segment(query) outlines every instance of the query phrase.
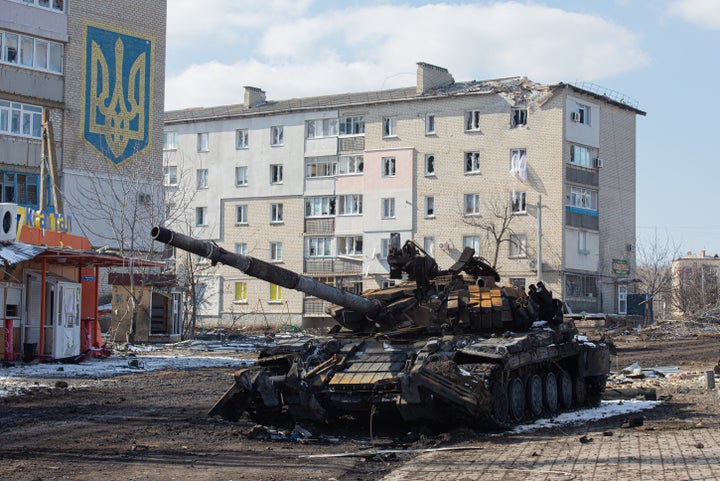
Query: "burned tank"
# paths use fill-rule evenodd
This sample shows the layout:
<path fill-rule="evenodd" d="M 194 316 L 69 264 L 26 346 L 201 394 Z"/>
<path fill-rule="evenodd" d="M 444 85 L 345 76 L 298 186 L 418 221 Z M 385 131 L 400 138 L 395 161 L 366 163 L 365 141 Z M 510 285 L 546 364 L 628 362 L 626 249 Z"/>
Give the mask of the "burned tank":
<path fill-rule="evenodd" d="M 340 419 L 386 416 L 396 420 L 445 427 L 461 425 L 481 429 L 502 429 L 561 411 L 599 404 L 610 367 L 608 346 L 579 335 L 573 321 L 563 315 L 563 303 L 552 295 L 540 281 L 526 290 L 500 284 L 499 273 L 467 247 L 453 266 L 442 271 L 432 257 L 411 240 L 401 246 L 399 235 L 393 234 L 388 259 L 392 277 L 399 280 L 394 287 L 369 290 L 356 295 L 252 257 L 232 253 L 210 242 L 198 240 L 157 226 L 152 231 L 153 239 L 239 269 L 251 276 L 333 302 L 327 311 L 338 324 L 323 337 L 282 342 L 261 351 L 255 365 L 235 372 L 235 382 L 209 412 L 235 421 L 245 414 L 260 424 L 307 420 L 329 423 Z"/>

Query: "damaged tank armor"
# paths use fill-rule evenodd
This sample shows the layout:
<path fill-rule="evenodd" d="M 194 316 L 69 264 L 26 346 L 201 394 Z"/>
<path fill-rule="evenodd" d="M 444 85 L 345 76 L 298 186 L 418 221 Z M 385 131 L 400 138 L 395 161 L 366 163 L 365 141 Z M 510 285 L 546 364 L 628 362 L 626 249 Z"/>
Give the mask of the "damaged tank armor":
<path fill-rule="evenodd" d="M 330 422 L 344 416 L 390 415 L 410 423 L 424 423 L 446 427 L 459 424 L 480 429 L 501 429 L 560 411 L 599 404 L 609 370 L 609 349 L 603 342 L 588 342 L 563 314 L 562 302 L 554 298 L 540 281 L 527 290 L 499 284 L 500 275 L 484 260 L 467 247 L 454 265 L 441 271 L 434 259 L 410 240 L 401 247 L 399 235 L 393 233 L 388 258 L 392 278 L 403 280 L 393 287 L 369 290 L 356 295 L 251 257 L 232 253 L 210 242 L 198 240 L 157 226 L 152 231 L 153 239 L 239 269 L 246 274 L 332 302 L 326 311 L 338 322 L 327 337 L 288 341 L 262 350 L 255 365 L 235 372 L 235 382 L 209 413 L 235 421 L 246 413 L 257 423 L 275 423 L 286 419 Z"/>

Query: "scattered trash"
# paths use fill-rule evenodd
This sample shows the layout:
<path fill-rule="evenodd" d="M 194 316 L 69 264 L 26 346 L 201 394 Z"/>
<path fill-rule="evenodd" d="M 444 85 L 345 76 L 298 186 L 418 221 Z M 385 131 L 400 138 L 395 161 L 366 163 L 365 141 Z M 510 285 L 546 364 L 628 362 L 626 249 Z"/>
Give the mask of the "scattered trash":
<path fill-rule="evenodd" d="M 699 449 L 703 449 L 704 448 L 704 444 L 700 442 L 699 442 L 694 446 Z"/>
<path fill-rule="evenodd" d="M 621 426 L 623 428 L 630 428 L 643 426 L 644 422 L 644 417 L 640 417 L 628 418 L 624 420 Z"/>
<path fill-rule="evenodd" d="M 129 361 L 128 362 L 128 368 L 133 369 L 144 369 L 144 364 L 140 361 L 137 359 L 133 359 Z"/>
<path fill-rule="evenodd" d="M 64 389 L 68 388 L 68 383 L 64 381 L 60 380 L 55 382 L 55 387 L 58 388 Z"/>
<path fill-rule="evenodd" d="M 591 443 L 593 440 L 593 438 L 589 438 L 585 435 L 581 437 L 580 436 L 579 441 L 583 444 Z"/>
<path fill-rule="evenodd" d="M 608 437 L 612 436 L 615 434 L 611 431 L 604 431 L 603 434 L 603 436 Z"/>

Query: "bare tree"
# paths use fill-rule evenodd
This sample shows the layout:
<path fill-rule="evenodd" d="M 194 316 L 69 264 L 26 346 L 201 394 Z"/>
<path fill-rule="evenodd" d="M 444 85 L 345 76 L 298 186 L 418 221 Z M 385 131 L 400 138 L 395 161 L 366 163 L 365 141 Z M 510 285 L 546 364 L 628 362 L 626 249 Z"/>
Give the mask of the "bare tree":
<path fill-rule="evenodd" d="M 640 282 L 640 287 L 643 292 L 649 295 L 648 309 L 650 318 L 654 317 L 654 313 L 659 304 L 672 299 L 672 268 L 671 263 L 673 258 L 677 257 L 680 248 L 668 236 L 661 240 L 655 232 L 653 237 L 638 244 L 637 253 L 637 263 L 636 274 Z"/>
<path fill-rule="evenodd" d="M 98 159 L 95 171 L 83 182 L 79 182 L 67 197 L 73 207 L 77 225 L 83 234 L 90 239 L 94 247 L 111 250 L 129 259 L 158 260 L 162 257 L 162 249 L 153 242 L 150 233 L 151 226 L 164 224 L 169 220 L 182 214 L 194 194 L 195 190 L 185 190 L 169 199 L 166 194 L 163 178 L 162 166 L 153 161 L 152 156 L 138 156 L 120 167 L 112 166 L 102 159 Z M 129 300 L 131 315 L 126 340 L 131 343 L 135 340 L 139 310 L 146 286 L 152 274 L 157 273 L 158 269 L 130 262 L 121 270 L 129 276 Z"/>
<path fill-rule="evenodd" d="M 709 306 L 715 306 L 718 302 L 718 276 L 717 267 L 700 262 L 686 262 L 677 269 L 677 281 L 674 286 L 672 298 L 674 307 L 684 315 L 690 315 L 704 310 Z"/>
<path fill-rule="evenodd" d="M 496 268 L 502 244 L 511 242 L 511 238 L 515 233 L 511 225 L 514 219 L 513 208 L 510 197 L 506 195 L 492 195 L 490 199 L 483 204 L 488 215 L 484 216 L 469 216 L 465 215 L 465 206 L 463 209 L 462 221 L 467 225 L 475 227 L 485 233 L 484 244 L 487 248 L 482 252 L 489 252 L 488 258 L 493 268 Z M 520 248 L 526 249 L 526 245 Z"/>

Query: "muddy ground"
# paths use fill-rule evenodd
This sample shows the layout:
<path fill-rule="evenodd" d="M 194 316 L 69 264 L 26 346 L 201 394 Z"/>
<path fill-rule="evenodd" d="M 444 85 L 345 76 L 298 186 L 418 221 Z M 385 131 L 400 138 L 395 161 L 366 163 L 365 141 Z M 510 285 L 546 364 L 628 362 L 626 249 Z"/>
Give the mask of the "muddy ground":
<path fill-rule="evenodd" d="M 234 423 L 206 416 L 206 412 L 230 385 L 232 374 L 227 368 L 149 372 L 96 380 L 67 379 L 68 387 L 30 389 L 29 393 L 0 399 L 0 480 L 241 480 L 378 480 L 413 454 L 375 454 L 328 458 L 305 457 L 323 453 L 356 453 L 373 448 L 386 449 L 413 449 L 467 445 L 478 441 L 503 443 L 502 438 L 464 430 L 441 434 L 411 432 L 399 429 L 378 432 L 377 426 L 371 439 L 369 426 L 346 426 L 314 433 L 316 440 L 302 443 L 290 440 L 253 439 L 257 433 L 265 437 L 269 433 L 246 420 Z M 720 425 L 717 391 L 707 391 L 703 382 L 704 371 L 714 368 L 720 358 L 720 328 L 681 325 L 661 326 L 628 333 L 612 333 L 618 356 L 613 356 L 613 370 L 637 362 L 643 367 L 678 366 L 682 372 L 672 377 L 615 381 L 607 392 L 639 388 L 654 389 L 658 398 L 666 400 L 662 405 L 644 413 L 643 429 L 686 429 Z M 580 427 L 562 427 L 563 433 L 618 429 L 624 420 L 609 418 Z M 58 379 L 47 381 L 53 386 Z"/>

